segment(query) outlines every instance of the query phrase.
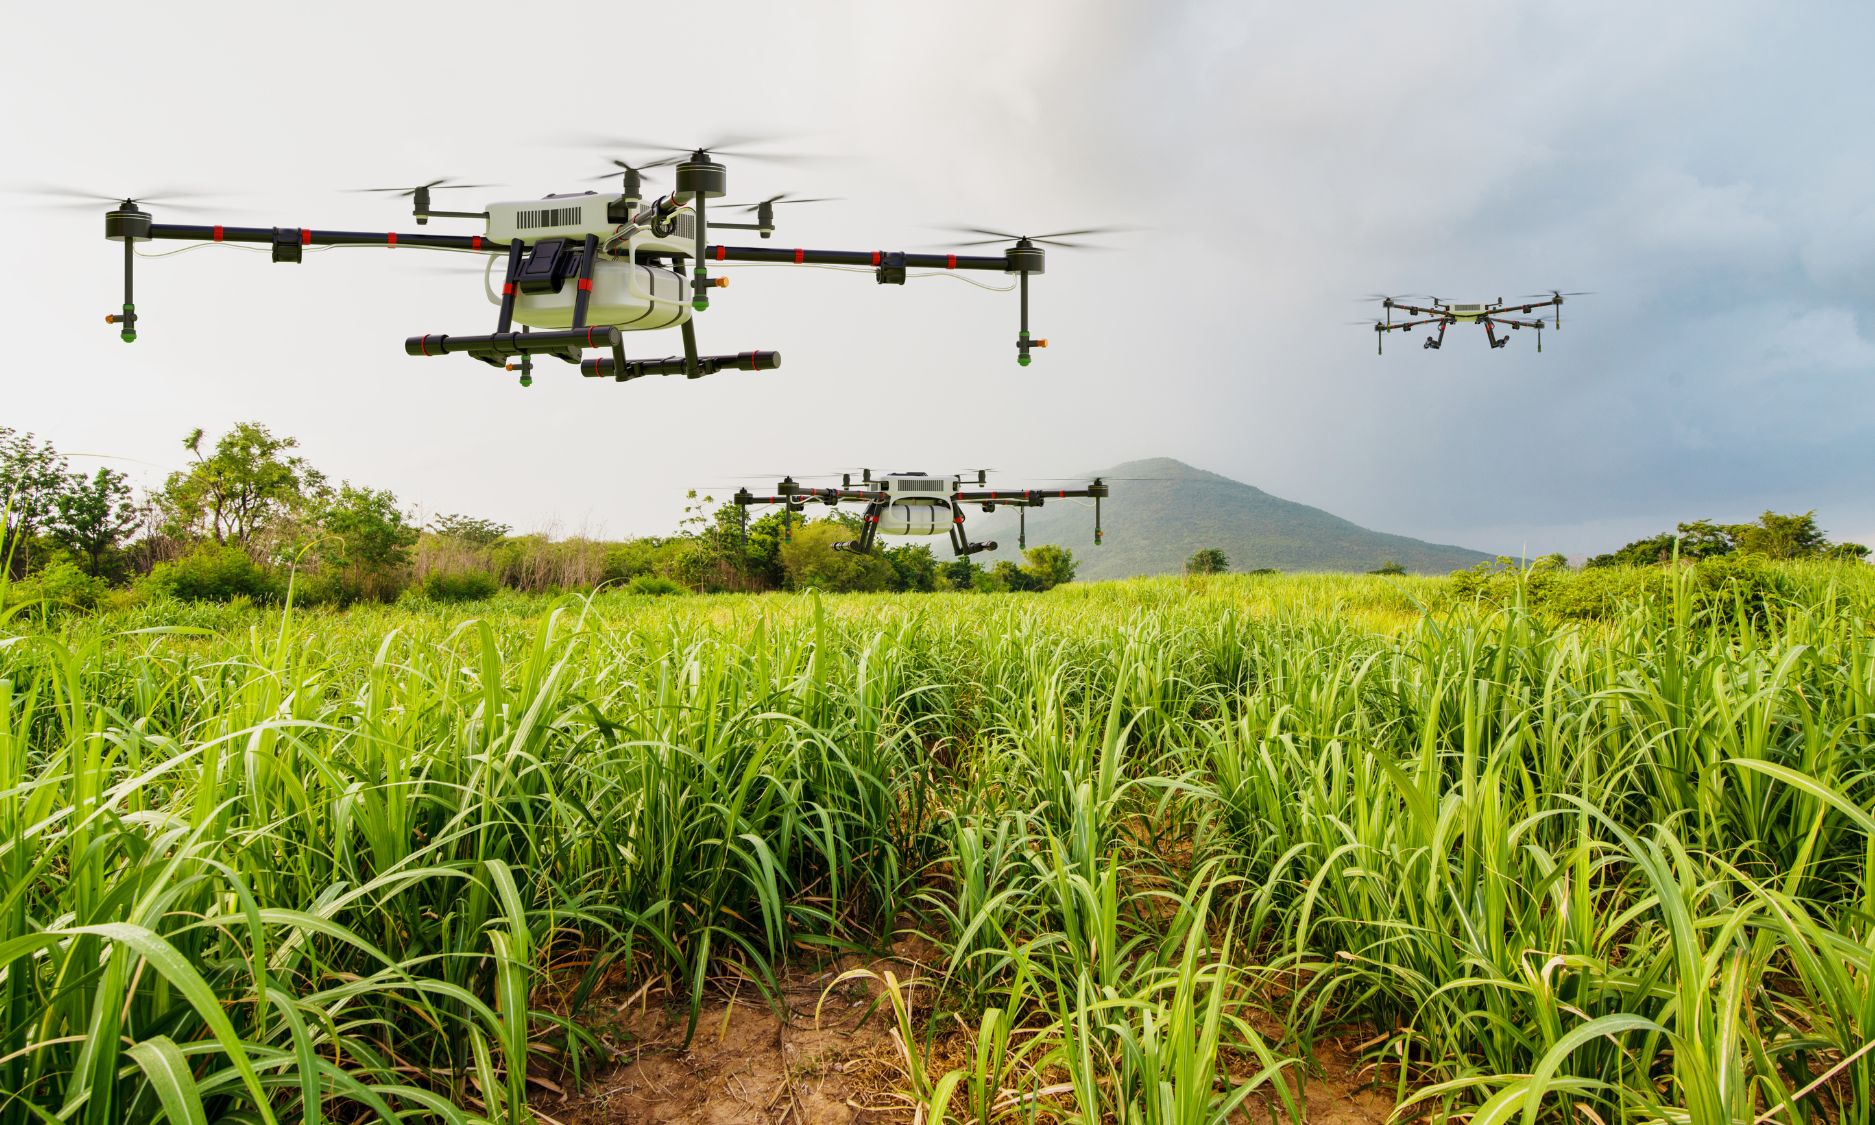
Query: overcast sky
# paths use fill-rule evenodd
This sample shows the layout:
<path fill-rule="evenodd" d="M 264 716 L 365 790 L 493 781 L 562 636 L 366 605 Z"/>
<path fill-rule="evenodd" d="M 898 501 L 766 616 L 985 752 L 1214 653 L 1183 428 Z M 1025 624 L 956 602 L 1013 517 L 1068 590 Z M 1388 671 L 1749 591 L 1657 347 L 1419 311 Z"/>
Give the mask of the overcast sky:
<path fill-rule="evenodd" d="M 111 194 L 190 186 L 223 194 L 229 224 L 415 231 L 406 206 L 338 190 L 455 176 L 508 188 L 436 201 L 437 207 L 582 189 L 616 151 L 566 143 L 584 133 L 688 142 L 722 132 L 769 133 L 837 159 L 806 167 L 727 161 L 735 199 L 792 191 L 846 199 L 783 211 L 775 245 L 887 250 L 937 243 L 944 223 L 1039 231 L 1111 222 L 1149 229 L 1109 238 L 1110 253 L 1055 253 L 1033 293 L 1033 327 L 1052 342 L 1028 369 L 1014 365 L 1015 297 L 936 278 L 894 288 L 830 270 L 741 269 L 698 324 L 705 351 L 781 350 L 781 371 L 601 384 L 550 361 L 529 390 L 473 360 L 404 357 L 405 335 L 488 331 L 494 317 L 474 274 L 429 273 L 411 250 L 339 249 L 288 267 L 226 246 L 138 263 L 142 339 L 127 347 L 101 321 L 119 302 L 120 247 L 102 239 L 102 211 L 32 209 L 1 195 L 10 370 L 0 422 L 115 461 L 148 483 L 182 459 L 182 434 L 253 418 L 292 436 L 330 476 L 390 488 L 421 512 L 463 511 L 530 528 L 617 535 L 669 530 L 691 485 L 725 494 L 735 475 L 854 466 L 1060 475 L 1140 457 L 1172 456 L 1383 530 L 1500 551 L 1593 553 L 1686 519 L 1814 508 L 1832 536 L 1875 542 L 1875 78 L 1875 4 L 1346 3 L 751 3 L 706 4 L 14 5 L 0 69 L 2 182 L 60 182 Z M 1355 298 L 1377 291 L 1482 299 L 1580 288 L 1538 356 L 1527 332 L 1493 353 L 1476 330 L 1453 329 L 1439 353 L 1397 334 L 1378 358 Z M 679 350 L 670 333 L 626 341 L 638 357 Z"/>

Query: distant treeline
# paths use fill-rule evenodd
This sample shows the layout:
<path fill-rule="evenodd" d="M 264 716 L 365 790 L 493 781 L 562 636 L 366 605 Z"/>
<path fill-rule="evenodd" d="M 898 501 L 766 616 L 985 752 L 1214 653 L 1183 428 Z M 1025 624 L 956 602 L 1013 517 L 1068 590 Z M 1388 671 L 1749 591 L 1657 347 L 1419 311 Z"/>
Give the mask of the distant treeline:
<path fill-rule="evenodd" d="M 190 460 L 155 490 L 139 495 L 121 472 L 107 467 L 81 474 L 46 441 L 0 426 L 0 606 L 123 607 L 153 599 L 277 602 L 338 605 L 412 597 L 440 601 L 475 601 L 503 591 L 554 592 L 613 586 L 644 594 L 821 589 L 829 592 L 1042 591 L 1072 580 L 1077 566 L 1070 550 L 1051 544 L 1029 548 L 1021 565 L 1002 560 L 986 570 L 966 558 L 942 561 L 925 545 L 895 546 L 863 556 L 834 551 L 833 543 L 858 537 L 858 517 L 835 509 L 811 521 L 774 510 L 744 523 L 737 507 L 694 495 L 675 534 L 614 541 L 513 533 L 509 526 L 471 515 L 448 514 L 420 526 L 390 491 L 331 480 L 297 454 L 298 442 L 247 421 L 209 443 L 199 428 L 182 440 Z M 1653 567 L 1676 560 L 1725 573 L 1753 571 L 1752 560 L 1867 559 L 1867 546 L 1829 541 L 1811 513 L 1783 515 L 1767 512 L 1754 523 L 1733 525 L 1698 520 L 1588 560 L 1588 571 Z M 1558 598 L 1564 614 L 1600 614 L 1640 578 L 1556 583 L 1566 564 L 1559 554 L 1527 567 L 1506 560 L 1455 573 L 1458 594 Z M 1229 569 L 1221 549 L 1194 554 L 1187 572 L 1204 575 Z M 1374 573 L 1403 571 L 1390 563 Z"/>
<path fill-rule="evenodd" d="M 83 608 L 121 607 L 154 598 L 271 602 L 338 605 L 413 597 L 473 601 L 506 589 L 528 592 L 585 590 L 612 583 L 645 594 L 816 589 L 832 591 L 1040 591 L 1072 580 L 1076 566 L 1071 551 L 1051 545 L 1031 548 L 1020 565 L 1005 560 L 986 570 L 966 559 L 941 562 L 923 545 L 893 547 L 863 556 L 833 551 L 833 543 L 858 537 L 858 518 L 836 510 L 811 522 L 776 511 L 751 519 L 744 531 L 737 507 L 694 496 L 676 534 L 615 541 L 513 533 L 509 526 L 471 515 L 449 514 L 419 526 L 391 491 L 332 481 L 298 454 L 297 441 L 247 421 L 209 444 L 199 428 L 182 441 L 190 460 L 155 490 L 138 495 L 124 474 L 108 467 L 81 474 L 49 442 L 0 426 L 0 562 L 0 605 L 34 603 Z"/>

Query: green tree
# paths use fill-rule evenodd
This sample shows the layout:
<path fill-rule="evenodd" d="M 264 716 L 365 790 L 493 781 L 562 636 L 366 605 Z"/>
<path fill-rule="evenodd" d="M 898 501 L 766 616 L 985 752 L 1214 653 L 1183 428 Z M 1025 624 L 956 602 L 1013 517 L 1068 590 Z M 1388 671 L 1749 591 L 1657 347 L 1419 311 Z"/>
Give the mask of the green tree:
<path fill-rule="evenodd" d="M 261 423 L 244 421 L 222 436 L 210 454 L 202 453 L 203 429 L 197 428 L 184 439 L 184 445 L 196 458 L 188 470 L 170 474 L 160 499 L 174 535 L 204 534 L 219 544 L 233 543 L 256 552 L 260 533 L 287 516 L 300 512 L 309 500 L 323 491 L 325 478 L 291 451 L 299 444 L 292 437 L 276 437 Z"/>
<path fill-rule="evenodd" d="M 1077 569 L 1077 562 L 1068 548 L 1052 544 L 1042 544 L 1025 550 L 1025 564 L 1022 569 L 1028 577 L 1031 589 L 1043 591 L 1072 581 Z"/>
<path fill-rule="evenodd" d="M 1225 552 L 1221 548 L 1210 547 L 1198 550 L 1188 560 L 1185 566 L 1186 573 L 1190 575 L 1202 575 L 1224 573 L 1229 570 L 1229 562 Z"/>
<path fill-rule="evenodd" d="M 988 581 L 979 583 L 979 589 L 986 589 L 996 592 L 1030 592 L 1036 589 L 1029 574 L 1011 560 L 1000 560 L 983 576 Z"/>
<path fill-rule="evenodd" d="M 1383 561 L 1379 567 L 1367 572 L 1372 575 L 1395 576 L 1402 576 L 1408 573 L 1405 566 L 1395 560 L 1389 559 Z"/>
<path fill-rule="evenodd" d="M 66 486 L 66 462 L 49 442 L 41 442 L 31 434 L 0 426 L 0 512 L 4 512 L 4 524 L 0 526 L 0 560 L 4 560 L 12 578 L 24 575 L 31 566 L 33 539 L 55 519 L 57 499 Z"/>
<path fill-rule="evenodd" d="M 1704 519 L 1677 524 L 1680 557 L 1692 559 L 1714 557 L 1731 553 L 1737 547 L 1736 536 L 1740 528 L 1730 525 L 1720 525 Z"/>
<path fill-rule="evenodd" d="M 1735 529 L 1734 538 L 1739 552 L 1783 560 L 1817 557 L 1830 545 L 1817 525 L 1814 510 L 1800 514 L 1778 514 L 1767 510 L 1755 524 L 1745 525 Z"/>
<path fill-rule="evenodd" d="M 906 592 L 930 592 L 938 589 L 939 575 L 939 563 L 929 547 L 919 544 L 894 547 L 881 552 L 894 569 L 893 589 Z"/>
<path fill-rule="evenodd" d="M 392 599 L 407 582 L 412 548 L 420 537 L 417 529 L 408 522 L 393 493 L 388 490 L 354 487 L 347 481 L 320 506 L 317 523 L 324 534 L 318 542 L 317 552 L 322 563 L 338 571 L 344 598 L 357 598 Z"/>
<path fill-rule="evenodd" d="M 486 519 L 460 514 L 441 514 L 432 519 L 429 529 L 436 534 L 445 538 L 453 539 L 473 548 L 480 548 L 488 546 L 507 536 L 512 529 L 509 525 Z"/>
<path fill-rule="evenodd" d="M 55 498 L 55 512 L 51 530 L 58 542 L 85 560 L 87 573 L 95 577 L 105 577 L 105 561 L 119 543 L 135 529 L 139 516 L 126 475 L 112 469 L 101 466 L 91 478 L 75 473 L 69 476 L 65 486 Z"/>
<path fill-rule="evenodd" d="M 937 575 L 941 588 L 951 590 L 968 592 L 979 588 L 979 579 L 984 576 L 984 571 L 969 556 L 960 556 L 951 560 L 938 564 Z"/>
<path fill-rule="evenodd" d="M 841 520 L 823 519 L 795 527 L 791 540 L 780 545 L 780 559 L 790 588 L 801 591 L 810 587 L 829 592 L 862 591 L 884 591 L 891 589 L 895 574 L 893 563 L 876 553 L 862 554 L 834 551 L 833 543 L 854 538 L 854 531 Z"/>

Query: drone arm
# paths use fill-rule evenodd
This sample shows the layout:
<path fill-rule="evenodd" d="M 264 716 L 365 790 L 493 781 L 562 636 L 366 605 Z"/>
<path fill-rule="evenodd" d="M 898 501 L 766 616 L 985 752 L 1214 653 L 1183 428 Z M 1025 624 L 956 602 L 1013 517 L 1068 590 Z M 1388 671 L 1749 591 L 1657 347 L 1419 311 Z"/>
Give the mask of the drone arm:
<path fill-rule="evenodd" d="M 962 491 L 952 492 L 950 499 L 960 503 L 990 503 L 1009 506 L 1041 506 L 1047 498 L 1103 498 L 1110 494 L 1107 486 L 1096 484 L 1085 488 L 1075 489 L 1041 489 Z"/>
<path fill-rule="evenodd" d="M 381 246 L 495 252 L 507 249 L 480 235 L 467 236 L 421 233 L 336 231 L 299 228 L 237 227 L 217 225 L 150 224 L 149 238 L 188 241 L 275 244 L 286 238 L 302 246 Z"/>
<path fill-rule="evenodd" d="M 1375 331 L 1386 332 L 1411 328 L 1430 324 L 1439 323 L 1443 318 L 1435 316 L 1417 320 L 1411 320 L 1388 323 L 1375 323 Z"/>
<path fill-rule="evenodd" d="M 704 256 L 710 261 L 785 264 L 854 266 L 887 269 L 895 267 L 1005 272 L 1009 263 L 1005 257 L 887 251 L 862 251 L 789 249 L 769 247 L 741 247 L 716 245 L 704 247 Z"/>

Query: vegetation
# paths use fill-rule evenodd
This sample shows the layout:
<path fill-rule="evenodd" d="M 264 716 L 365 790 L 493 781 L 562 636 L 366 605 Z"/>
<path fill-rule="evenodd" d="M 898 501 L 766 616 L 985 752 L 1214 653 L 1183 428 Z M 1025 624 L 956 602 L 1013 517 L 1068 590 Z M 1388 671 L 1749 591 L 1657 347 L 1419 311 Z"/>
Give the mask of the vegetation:
<path fill-rule="evenodd" d="M 676 535 L 615 542 L 514 534 L 508 525 L 462 513 L 443 514 L 419 528 L 392 492 L 330 479 L 297 453 L 297 441 L 247 421 L 212 441 L 198 428 L 182 440 L 191 461 L 139 502 L 122 474 L 105 467 L 89 477 L 74 473 L 51 445 L 0 426 L 0 497 L 6 500 L 0 550 L 14 582 L 0 607 L 30 603 L 51 614 L 165 599 L 283 604 L 289 593 L 300 606 L 396 601 L 405 595 L 433 602 L 479 602 L 503 590 L 548 594 L 625 584 L 640 592 L 744 592 L 816 589 L 827 592 L 1042 591 L 1073 579 L 1077 564 L 1071 552 L 1055 546 L 1036 547 L 1020 565 L 1004 560 L 988 572 L 967 560 L 944 565 L 923 545 L 888 547 L 866 557 L 836 552 L 833 543 L 858 537 L 858 518 L 833 508 L 814 521 L 774 510 L 745 524 L 736 506 L 694 496 Z"/>
<path fill-rule="evenodd" d="M 693 1014 L 719 988 L 779 991 L 782 971 L 922 933 L 931 966 L 916 989 L 892 980 L 885 1007 L 904 1045 L 903 1093 L 930 1121 L 1303 1119 L 1315 1053 L 1330 1036 L 1357 1049 L 1406 1114 L 1575 1122 L 1870 1122 L 1875 1109 L 1875 570 L 1727 557 L 1679 568 L 1503 570 L 1482 580 L 1304 576 L 1064 585 L 1045 595 L 496 598 L 473 619 L 428 601 L 307 610 L 152 602 L 57 619 L 13 612 L 0 654 L 0 1121 L 522 1121 L 537 1078 L 575 1085 L 603 1060 L 585 1022 L 645 986 Z M 1595 614 L 1577 614 L 1573 593 L 1626 581 Z"/>
<path fill-rule="evenodd" d="M 1221 548 L 1209 547 L 1200 549 L 1192 554 L 1185 564 L 1185 573 L 1192 575 L 1225 574 L 1229 569 L 1229 559 Z"/>
<path fill-rule="evenodd" d="M 1747 524 L 1725 525 L 1703 520 L 1680 523 L 1675 533 L 1665 533 L 1633 542 L 1615 551 L 1589 559 L 1588 567 L 1641 566 L 1679 560 L 1695 560 L 1734 554 L 1756 555 L 1775 560 L 1792 560 L 1831 557 L 1849 560 L 1867 559 L 1870 548 L 1856 543 L 1831 544 L 1816 522 L 1814 511 L 1798 514 L 1782 514 L 1766 511 L 1757 521 Z"/>

